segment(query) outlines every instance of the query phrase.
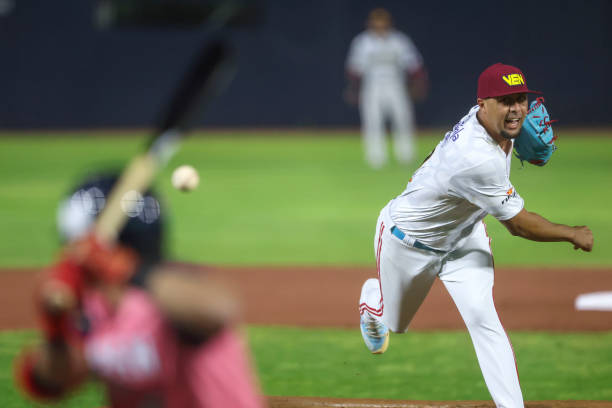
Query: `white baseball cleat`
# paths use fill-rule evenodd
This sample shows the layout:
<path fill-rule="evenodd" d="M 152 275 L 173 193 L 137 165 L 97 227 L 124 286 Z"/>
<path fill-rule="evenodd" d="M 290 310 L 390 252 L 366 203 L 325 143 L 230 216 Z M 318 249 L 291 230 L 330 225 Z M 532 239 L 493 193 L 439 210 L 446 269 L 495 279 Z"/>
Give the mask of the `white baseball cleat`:
<path fill-rule="evenodd" d="M 387 350 L 389 342 L 389 330 L 383 323 L 374 317 L 367 311 L 364 310 L 362 314 L 361 313 L 360 325 L 362 336 L 365 343 L 370 352 L 374 354 L 382 354 Z"/>

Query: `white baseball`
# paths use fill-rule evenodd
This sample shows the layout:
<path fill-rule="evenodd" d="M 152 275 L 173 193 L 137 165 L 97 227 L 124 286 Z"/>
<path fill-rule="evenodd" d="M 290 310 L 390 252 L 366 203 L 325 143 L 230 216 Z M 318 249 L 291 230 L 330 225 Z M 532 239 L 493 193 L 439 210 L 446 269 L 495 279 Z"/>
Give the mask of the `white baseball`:
<path fill-rule="evenodd" d="M 183 191 L 189 191 L 193 190 L 198 186 L 199 182 L 199 176 L 197 170 L 193 167 L 189 165 L 181 165 L 175 169 L 172 175 L 171 180 L 173 186 L 177 189 Z"/>

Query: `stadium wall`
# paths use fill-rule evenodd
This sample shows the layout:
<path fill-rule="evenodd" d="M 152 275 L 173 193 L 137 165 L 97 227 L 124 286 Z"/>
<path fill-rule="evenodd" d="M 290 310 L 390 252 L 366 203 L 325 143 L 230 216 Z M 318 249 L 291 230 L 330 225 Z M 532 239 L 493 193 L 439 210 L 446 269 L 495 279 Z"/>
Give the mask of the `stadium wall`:
<path fill-rule="evenodd" d="M 565 0 L 544 0 L 527 5 L 479 0 L 468 2 L 435 2 L 329 0 L 325 1 L 267 0 L 261 26 L 226 31 L 239 53 L 240 68 L 234 83 L 202 119 L 202 124 L 218 127 L 333 126 L 355 126 L 359 124 L 358 110 L 343 103 L 344 61 L 351 38 L 363 28 L 366 14 L 372 7 L 385 6 L 393 13 L 397 27 L 410 35 L 424 56 L 430 74 L 431 88 L 429 99 L 416 108 L 419 126 L 447 126 L 455 122 L 475 102 L 476 82 L 479 72 L 490 64 L 501 61 L 522 67 L 530 87 L 544 91 L 550 112 L 564 125 L 597 126 L 610 124 L 610 87 L 612 30 L 609 19 L 612 14 L 612 1 L 594 0 L 585 3 Z M 100 31 L 92 24 L 94 0 L 65 0 L 58 2 L 34 0 L 1 0 L 7 6 L 0 11 L 0 45 L 2 52 L 0 75 L 0 128 L 138 127 L 151 124 L 192 55 L 211 35 L 204 29 L 133 29 Z"/>

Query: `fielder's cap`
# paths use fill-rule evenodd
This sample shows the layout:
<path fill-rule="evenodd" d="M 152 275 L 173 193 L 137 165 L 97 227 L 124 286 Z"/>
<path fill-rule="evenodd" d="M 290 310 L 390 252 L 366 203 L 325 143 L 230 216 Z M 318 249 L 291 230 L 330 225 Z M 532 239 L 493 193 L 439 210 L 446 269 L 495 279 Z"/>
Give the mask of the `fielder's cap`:
<path fill-rule="evenodd" d="M 517 93 L 535 93 L 540 94 L 541 92 L 530 90 L 528 89 L 525 78 L 521 70 L 513 66 L 497 63 L 485 69 L 480 75 L 478 79 L 478 84 L 477 97 L 482 99 L 507 95 Z"/>

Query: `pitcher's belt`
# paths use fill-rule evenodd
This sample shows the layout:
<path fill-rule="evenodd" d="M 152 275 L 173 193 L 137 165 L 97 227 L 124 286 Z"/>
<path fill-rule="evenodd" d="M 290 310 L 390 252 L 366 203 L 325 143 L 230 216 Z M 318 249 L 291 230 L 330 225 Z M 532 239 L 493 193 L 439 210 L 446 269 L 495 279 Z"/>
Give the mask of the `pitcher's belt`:
<path fill-rule="evenodd" d="M 392 226 L 390 232 L 395 236 L 401 240 L 412 246 L 416 248 L 433 252 L 439 254 L 445 254 L 446 252 L 435 249 L 428 246 L 415 239 L 406 239 L 406 234 L 399 229 L 395 226 Z"/>

